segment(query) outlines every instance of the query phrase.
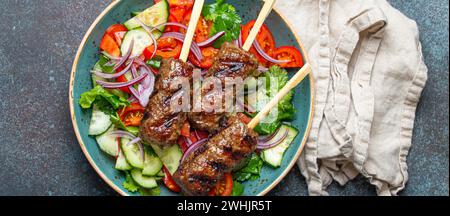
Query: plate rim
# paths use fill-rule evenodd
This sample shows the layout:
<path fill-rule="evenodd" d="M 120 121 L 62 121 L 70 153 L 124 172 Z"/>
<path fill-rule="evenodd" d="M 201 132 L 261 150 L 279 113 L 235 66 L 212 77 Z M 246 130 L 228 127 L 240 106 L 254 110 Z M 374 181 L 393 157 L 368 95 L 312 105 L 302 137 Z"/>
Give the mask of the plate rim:
<path fill-rule="evenodd" d="M 97 17 L 90 26 L 84 36 L 79 46 L 78 47 L 74 61 L 72 65 L 69 86 L 69 105 L 72 124 L 76 137 L 84 155 L 91 166 L 102 179 L 114 190 L 122 196 L 130 196 L 127 192 L 123 190 L 111 181 L 96 164 L 87 150 L 80 133 L 76 120 L 74 108 L 74 97 L 73 90 L 78 63 L 79 59 L 89 37 L 102 18 L 115 6 L 122 0 L 113 0 Z M 310 111 L 308 119 L 308 123 L 302 140 L 300 146 L 295 155 L 281 174 L 267 187 L 256 196 L 264 196 L 274 188 L 281 180 L 285 178 L 288 173 L 293 167 L 303 151 L 311 129 L 315 106 L 314 103 L 315 92 L 314 79 L 311 72 L 309 75 L 310 83 Z M 306 60 L 305 62 L 310 63 L 309 57 L 302 43 L 298 34 L 294 29 L 292 25 L 282 13 L 281 14 L 275 6 L 273 10 L 276 14 L 280 16 L 293 34 L 299 45 L 303 55 Z"/>

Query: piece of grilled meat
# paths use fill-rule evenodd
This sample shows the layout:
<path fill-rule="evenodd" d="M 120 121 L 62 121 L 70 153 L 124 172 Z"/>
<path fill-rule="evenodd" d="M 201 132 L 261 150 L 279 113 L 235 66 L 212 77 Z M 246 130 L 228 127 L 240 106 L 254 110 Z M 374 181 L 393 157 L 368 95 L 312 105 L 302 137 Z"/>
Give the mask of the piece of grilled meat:
<path fill-rule="evenodd" d="M 258 69 L 258 61 L 250 52 L 245 51 L 230 43 L 224 43 L 215 59 L 213 66 L 208 71 L 205 77 L 215 77 L 221 80 L 222 88 L 225 88 L 225 78 L 235 78 L 239 77 L 244 80 Z M 200 112 L 189 112 L 188 117 L 191 125 L 195 128 L 213 133 L 217 132 L 221 125 L 220 123 L 228 120 L 231 114 L 225 109 L 225 90 L 212 92 L 211 94 L 212 85 L 203 85 L 201 91 L 202 101 L 194 101 L 198 103 L 205 102 L 208 104 L 215 104 L 214 100 L 222 99 L 222 110 L 205 110 L 203 106 Z M 199 108 L 200 105 L 196 104 Z M 234 95 L 230 97 L 235 97 Z"/>
<path fill-rule="evenodd" d="M 176 77 L 187 77 L 191 79 L 193 71 L 193 67 L 179 60 L 173 59 L 163 60 L 161 67 L 159 76 L 156 85 L 156 93 L 152 95 L 145 111 L 144 117 L 140 126 L 140 136 L 146 143 L 159 145 L 160 146 L 168 146 L 176 143 L 182 126 L 187 118 L 187 114 L 179 111 L 181 110 L 174 110 L 171 104 L 172 97 L 180 90 L 177 88 L 172 89 L 171 85 Z M 181 98 L 179 98 L 178 102 L 181 103 Z"/>
<path fill-rule="evenodd" d="M 242 122 L 237 118 L 233 117 L 228 122 L 228 126 L 224 128 L 217 134 L 211 137 L 208 142 L 199 147 L 186 158 L 174 174 L 173 177 L 177 184 L 181 187 L 184 194 L 198 196 L 207 195 L 210 189 L 218 183 L 223 177 L 224 173 L 230 172 L 256 150 L 257 140 L 257 136 L 255 132 L 247 127 L 247 125 Z"/>

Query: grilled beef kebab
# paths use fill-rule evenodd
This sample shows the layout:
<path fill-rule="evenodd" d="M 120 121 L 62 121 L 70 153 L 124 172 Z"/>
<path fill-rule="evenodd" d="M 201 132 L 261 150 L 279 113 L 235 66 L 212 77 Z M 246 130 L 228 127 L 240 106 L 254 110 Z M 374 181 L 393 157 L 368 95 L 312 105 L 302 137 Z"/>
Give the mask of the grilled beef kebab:
<path fill-rule="evenodd" d="M 221 49 L 215 59 L 213 66 L 208 71 L 205 77 L 216 77 L 221 81 L 223 89 L 225 86 L 225 78 L 234 78 L 239 77 L 244 80 L 254 72 L 257 70 L 258 62 L 256 58 L 250 53 L 245 51 L 230 43 L 224 43 Z M 226 123 L 228 118 L 233 114 L 225 111 L 225 94 L 224 89 L 220 92 L 211 92 L 213 85 L 203 85 L 201 91 L 202 100 L 209 103 L 214 104 L 214 100 L 222 99 L 222 110 L 206 110 L 202 108 L 201 112 L 191 112 L 188 114 L 188 118 L 192 126 L 197 129 L 214 133 L 218 131 Z"/>
<path fill-rule="evenodd" d="M 140 136 L 145 142 L 163 146 L 173 145 L 179 137 L 182 125 L 188 117 L 194 128 L 216 133 L 204 144 L 197 149 L 183 161 L 173 178 L 183 190 L 186 195 L 206 195 L 212 187 L 223 177 L 224 173 L 231 171 L 255 151 L 257 143 L 257 134 L 250 129 L 233 114 L 222 112 L 209 112 L 187 113 L 175 112 L 170 105 L 171 98 L 179 90 L 169 88 L 176 77 L 192 77 L 193 67 L 176 59 L 163 60 L 159 76 L 156 85 L 156 92 L 150 99 L 140 129 Z M 226 43 L 222 47 L 212 68 L 208 71 L 207 76 L 219 77 L 224 87 L 225 77 L 240 77 L 244 79 L 257 69 L 258 62 L 252 55 L 231 44 Z M 201 92 L 202 96 L 208 94 L 212 86 L 203 86 Z"/>
<path fill-rule="evenodd" d="M 145 142 L 161 146 L 169 146 L 175 144 L 180 134 L 181 128 L 187 118 L 187 114 L 175 110 L 170 106 L 172 97 L 180 89 L 174 88 L 173 90 L 171 85 L 176 77 L 186 77 L 192 80 L 193 67 L 177 59 L 170 59 L 166 60 L 163 60 L 158 78 L 155 86 L 156 93 L 152 95 L 145 111 L 145 114 L 140 127 L 140 136 Z"/>
<path fill-rule="evenodd" d="M 174 174 L 173 178 L 182 189 L 183 193 L 187 195 L 207 195 L 210 189 L 222 179 L 225 173 L 230 172 L 242 164 L 245 159 L 255 151 L 257 144 L 257 134 L 238 118 L 236 114 L 232 113 L 228 113 L 223 110 L 223 112 L 219 111 L 208 112 L 204 111 L 200 112 L 190 112 L 188 115 L 189 120 L 194 128 L 211 132 L 210 138 L 207 142 L 196 149 L 183 161 L 178 169 Z M 241 77 L 243 80 L 253 73 L 258 67 L 258 62 L 253 55 L 229 43 L 225 43 L 216 57 L 215 62 L 206 75 L 219 78 L 224 86 L 226 77 Z M 202 98 L 211 91 L 212 86 L 202 86 Z M 224 93 L 219 98 L 223 97 Z"/>
<path fill-rule="evenodd" d="M 236 117 L 233 117 L 228 120 L 228 125 L 217 134 L 210 138 L 208 142 L 200 146 L 194 151 L 183 161 L 178 169 L 174 174 L 173 177 L 177 184 L 181 187 L 184 194 L 198 196 L 207 195 L 211 188 L 217 184 L 223 177 L 225 173 L 230 172 L 244 160 L 255 151 L 257 143 L 257 134 L 252 130 L 248 128 L 246 124 L 242 122 Z"/>

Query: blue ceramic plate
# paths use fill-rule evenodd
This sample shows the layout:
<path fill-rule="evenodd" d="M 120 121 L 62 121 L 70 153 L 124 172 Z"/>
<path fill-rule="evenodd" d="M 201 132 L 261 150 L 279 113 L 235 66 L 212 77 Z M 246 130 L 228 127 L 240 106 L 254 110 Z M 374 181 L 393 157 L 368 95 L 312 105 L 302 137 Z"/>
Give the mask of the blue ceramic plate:
<path fill-rule="evenodd" d="M 90 163 L 99 175 L 116 191 L 122 195 L 138 195 L 129 192 L 123 188 L 124 174 L 114 169 L 114 159 L 101 152 L 93 137 L 88 136 L 88 128 L 91 114 L 91 110 L 83 110 L 78 104 L 80 96 L 83 92 L 90 90 L 92 85 L 90 75 L 90 71 L 99 57 L 99 44 L 102 37 L 107 28 L 111 25 L 118 22 L 122 23 L 130 18 L 130 12 L 142 10 L 151 6 L 151 0 L 127 0 L 125 1 L 115 1 L 108 6 L 99 16 L 88 30 L 79 48 L 73 64 L 70 85 L 70 107 L 72 120 L 75 132 L 82 150 Z M 302 150 L 309 132 L 313 110 L 313 86 L 312 77 L 308 76 L 296 89 L 294 101 L 296 109 L 298 110 L 296 119 L 293 121 L 293 125 L 299 129 L 299 134 L 285 154 L 281 167 L 276 169 L 264 165 L 261 176 L 258 180 L 245 182 L 245 188 L 244 195 L 249 196 L 264 195 L 277 185 L 294 165 Z M 277 46 L 281 46 L 286 45 L 295 46 L 301 50 L 305 60 L 308 59 L 298 38 L 282 16 L 275 9 L 267 19 L 265 23 L 270 29 L 276 40 Z M 235 7 L 243 19 L 244 23 L 256 18 L 262 5 L 262 1 L 256 0 L 240 1 L 242 0 L 226 0 Z M 169 191 L 164 187 L 161 187 L 161 195 L 167 196 L 176 194 Z M 215 2 L 212 0 L 207 0 L 206 3 L 210 3 Z M 292 69 L 291 74 L 296 71 Z"/>

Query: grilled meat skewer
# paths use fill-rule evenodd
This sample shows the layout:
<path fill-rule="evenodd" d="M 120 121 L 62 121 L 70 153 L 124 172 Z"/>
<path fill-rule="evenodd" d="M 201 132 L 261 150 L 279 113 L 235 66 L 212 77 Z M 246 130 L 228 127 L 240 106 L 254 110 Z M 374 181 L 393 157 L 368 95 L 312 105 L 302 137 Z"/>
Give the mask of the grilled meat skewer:
<path fill-rule="evenodd" d="M 171 106 L 171 100 L 174 94 L 179 91 L 179 88 L 172 89 L 171 85 L 176 77 L 186 77 L 191 79 L 193 71 L 193 67 L 179 60 L 173 59 L 169 59 L 167 60 L 163 60 L 159 76 L 156 85 L 156 93 L 150 97 L 150 101 L 145 111 L 145 114 L 140 127 L 140 137 L 147 143 L 155 144 L 161 146 L 168 146 L 176 143 L 182 126 L 187 118 L 187 113 L 182 113 L 178 110 L 174 110 Z"/>
<path fill-rule="evenodd" d="M 256 58 L 250 53 L 245 51 L 230 43 L 224 43 L 215 59 L 213 66 L 208 71 L 205 77 L 216 77 L 221 81 L 223 89 L 225 86 L 225 78 L 234 78 L 239 77 L 244 80 L 254 72 L 257 70 L 258 62 Z M 225 94 L 224 89 L 220 92 L 216 92 L 210 93 L 213 87 L 209 85 L 202 86 L 201 92 L 202 100 L 209 102 L 207 103 L 215 104 L 213 100 L 222 99 L 222 110 L 214 110 L 208 111 L 202 108 L 201 112 L 191 112 L 187 115 L 192 126 L 197 129 L 214 133 L 218 131 L 223 124 L 220 124 L 227 121 L 233 114 L 225 112 Z"/>
<path fill-rule="evenodd" d="M 214 136 L 206 143 L 199 147 L 186 158 L 172 177 L 180 187 L 185 195 L 207 195 L 210 189 L 220 181 L 223 177 L 224 173 L 230 172 L 256 150 L 257 140 L 257 134 L 245 124 L 236 117 L 232 117 L 228 122 L 228 126 Z"/>

